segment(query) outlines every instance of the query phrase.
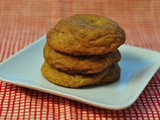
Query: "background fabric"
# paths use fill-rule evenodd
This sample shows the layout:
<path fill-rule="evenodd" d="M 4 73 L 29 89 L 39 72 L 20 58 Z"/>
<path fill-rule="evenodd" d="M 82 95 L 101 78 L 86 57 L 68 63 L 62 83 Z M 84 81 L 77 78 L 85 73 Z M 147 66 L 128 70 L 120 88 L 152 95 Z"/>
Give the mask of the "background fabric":
<path fill-rule="evenodd" d="M 160 0 L 133 0 L 135 1 L 127 0 L 85 0 L 17 0 L 1 0 L 0 3 L 0 62 L 1 62 L 26 46 L 34 42 L 38 38 L 46 34 L 50 28 L 56 24 L 60 19 L 66 17 L 79 13 L 99 14 L 110 18 L 118 22 L 125 30 L 127 39 L 125 44 L 142 47 L 160 52 Z M 128 108 L 124 110 L 117 111 L 107 110 L 95 107 L 78 102 L 53 95 L 30 89 L 17 86 L 4 82 L 0 81 L 0 119 L 69 119 L 77 120 L 82 119 L 97 119 L 101 120 L 108 119 L 121 119 L 119 120 L 128 119 L 156 119 L 160 118 L 160 70 L 158 70 L 154 76 L 140 96 L 134 104 Z"/>

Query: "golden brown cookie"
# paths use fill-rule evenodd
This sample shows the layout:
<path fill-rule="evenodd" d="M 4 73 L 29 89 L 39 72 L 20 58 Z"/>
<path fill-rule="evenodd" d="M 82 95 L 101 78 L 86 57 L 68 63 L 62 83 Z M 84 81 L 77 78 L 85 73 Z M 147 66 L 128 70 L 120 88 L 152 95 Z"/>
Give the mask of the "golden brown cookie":
<path fill-rule="evenodd" d="M 121 58 L 121 55 L 119 51 L 117 50 L 113 52 L 102 55 L 96 56 L 75 56 L 67 55 L 56 52 L 46 43 L 44 47 L 44 57 L 47 63 L 49 63 L 51 66 L 56 68 L 62 71 L 69 73 L 75 73 L 90 74 L 97 73 L 101 71 L 102 71 L 108 67 L 106 66 L 108 66 L 114 62 L 118 62 Z"/>
<path fill-rule="evenodd" d="M 125 33 L 124 31 L 117 23 L 110 19 L 101 16 L 90 14 L 79 14 L 71 17 L 60 20 L 55 26 L 55 27 L 50 30 L 47 35 L 47 41 L 52 48 L 53 49 L 59 52 L 77 56 L 82 55 L 94 55 L 105 54 L 105 53 L 114 51 L 121 45 L 125 42 Z"/>
<path fill-rule="evenodd" d="M 111 65 L 105 70 L 104 71 L 97 74 L 87 75 L 69 74 L 59 71 L 56 69 L 52 67 L 47 63 L 45 62 L 42 66 L 41 70 L 44 77 L 51 82 L 55 84 L 67 87 L 77 88 L 78 87 L 89 85 L 100 84 L 98 83 L 103 84 L 109 82 L 111 82 L 119 79 L 120 73 L 120 69 L 118 65 L 119 64 L 113 64 Z M 102 80 L 103 82 L 100 81 Z"/>

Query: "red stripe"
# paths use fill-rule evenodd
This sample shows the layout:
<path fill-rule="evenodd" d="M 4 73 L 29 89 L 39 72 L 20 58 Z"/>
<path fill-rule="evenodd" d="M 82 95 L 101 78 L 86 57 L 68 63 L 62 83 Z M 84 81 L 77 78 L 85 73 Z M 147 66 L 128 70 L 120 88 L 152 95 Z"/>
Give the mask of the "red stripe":
<path fill-rule="evenodd" d="M 10 54 L 11 43 L 11 42 L 7 44 L 9 44 L 7 48 L 8 49 L 6 58 L 7 58 L 11 55 Z M 12 52 L 12 49 L 11 50 Z"/>
<path fill-rule="evenodd" d="M 32 90 L 27 89 L 29 90 L 29 94 L 31 94 L 27 97 L 30 97 L 30 101 L 28 102 L 30 102 L 29 107 L 29 113 L 28 117 L 30 117 L 27 119 L 31 119 L 31 115 L 32 111 L 31 112 L 32 108 L 32 99 L 33 93 L 32 95 Z"/>
<path fill-rule="evenodd" d="M 114 118 L 114 113 L 113 112 L 115 111 L 111 111 L 111 116 L 113 120 Z"/>
<path fill-rule="evenodd" d="M 4 42 L 4 51 L 2 51 L 2 56 L 1 60 L 3 61 L 4 59 L 6 54 L 6 50 L 7 42 Z"/>
<path fill-rule="evenodd" d="M 19 98 L 20 96 L 19 100 L 18 105 L 19 103 L 18 108 L 18 112 L 17 119 L 19 119 L 21 111 L 20 107 L 21 105 L 21 101 L 22 89 L 23 88 L 19 87 L 17 88 L 21 91 L 20 92 Z"/>
<path fill-rule="evenodd" d="M 68 119 L 66 117 L 66 99 L 63 98 L 63 102 L 64 110 L 64 119 Z"/>
<path fill-rule="evenodd" d="M 148 105 L 149 109 L 152 113 L 152 117 L 153 116 L 153 112 L 151 106 L 150 107 L 149 103 L 147 99 L 146 102 Z M 146 92 L 144 92 L 145 98 L 147 98 Z M 148 91 L 148 93 L 149 93 L 149 92 Z M 147 115 L 148 115 L 148 114 L 147 113 Z M 150 116 L 149 115 L 149 117 L 150 117 Z"/>
<path fill-rule="evenodd" d="M 98 108 L 98 112 L 99 114 L 100 120 L 102 120 L 102 116 L 101 111 L 104 111 Z"/>
<path fill-rule="evenodd" d="M 17 43 L 18 45 L 18 52 L 21 48 L 21 42 Z"/>
<path fill-rule="evenodd" d="M 94 120 L 96 120 L 96 113 L 97 109 L 94 108 L 96 107 L 91 106 L 91 107 L 93 111 L 93 113 L 94 117 L 93 115 Z"/>
<path fill-rule="evenodd" d="M 72 105 L 71 100 L 69 100 L 69 104 L 70 114 L 70 119 L 73 120 L 72 115 Z"/>
<path fill-rule="evenodd" d="M 52 114 L 54 120 L 55 118 L 55 104 L 54 106 L 55 102 L 54 96 L 52 96 L 52 101 L 53 99 L 52 104 Z"/>
<path fill-rule="evenodd" d="M 35 104 L 35 108 L 34 112 L 35 110 L 34 115 L 34 119 L 36 120 L 37 116 L 37 105 L 38 97 L 38 93 L 39 92 L 35 91 L 36 93 L 35 97 L 36 99 Z"/>
<path fill-rule="evenodd" d="M 120 115 L 119 113 L 118 115 L 118 111 L 115 111 L 117 119 L 118 118 L 120 118 L 119 114 Z M 127 118 L 125 117 L 124 117 L 125 119 Z"/>
<path fill-rule="evenodd" d="M 143 115 L 141 109 L 140 105 L 138 104 L 139 102 L 137 100 L 136 105 L 138 109 L 138 113 L 139 112 L 137 115 L 140 113 L 140 115 Z M 145 116 L 140 116 L 143 117 Z M 139 116 L 138 115 L 138 117 L 139 117 Z"/>
<path fill-rule="evenodd" d="M 15 52 L 15 47 L 16 49 L 15 45 L 16 47 L 16 42 L 13 42 L 12 48 L 13 46 L 11 54 L 13 55 Z"/>
<path fill-rule="evenodd" d="M 62 119 L 61 118 L 60 109 L 60 101 L 59 97 L 57 97 L 58 99 L 57 103 L 58 101 L 58 120 Z M 57 109 L 57 108 L 56 107 L 56 109 Z"/>
<path fill-rule="evenodd" d="M 49 107 L 50 103 L 49 100 L 50 102 L 49 98 L 49 94 L 45 94 L 47 95 L 47 101 L 48 99 L 47 104 L 47 108 L 46 115 L 46 119 L 48 120 L 48 117 L 50 108 Z"/>
<path fill-rule="evenodd" d="M 74 102 L 75 110 L 75 115 L 76 113 L 75 117 L 76 115 L 76 120 L 78 120 L 79 116 L 78 109 L 77 108 L 78 106 L 76 101 L 72 101 Z"/>
<path fill-rule="evenodd" d="M 4 94 L 2 98 L 1 97 L 1 102 L 2 114 L 4 111 L 3 104 L 4 106 L 3 102 L 4 104 L 4 100 L 6 96 L 7 84 L 7 83 L 2 82 L 2 85 L 5 86 L 4 89 Z M 1 91 L 2 91 L 2 90 L 1 89 Z M 5 115 L 6 115 L 6 114 L 5 113 Z"/>
<path fill-rule="evenodd" d="M 104 111 L 105 113 L 105 118 L 108 118 L 108 115 L 106 110 Z"/>
<path fill-rule="evenodd" d="M 82 119 L 82 112 L 83 110 L 82 103 L 78 103 L 80 104 L 80 119 Z"/>
<path fill-rule="evenodd" d="M 26 88 L 25 90 L 24 94 L 25 93 L 24 106 L 24 112 L 23 117 L 25 120 L 26 112 L 26 106 L 27 96 L 28 92 Z"/>
<path fill-rule="evenodd" d="M 3 104 L 6 96 L 7 84 L 8 83 L 1 82 L 3 83 L 5 87 L 4 88 L 4 95 L 1 100 L 2 113 L 2 115 L 3 113 L 5 118 L 6 116 L 6 112 L 3 106 L 5 104 Z"/>
<path fill-rule="evenodd" d="M 43 116 L 43 107 L 44 97 L 44 93 L 42 92 L 41 104 L 40 115 L 40 119 L 42 120 Z"/>
<path fill-rule="evenodd" d="M 6 89 L 7 89 L 7 93 L 10 95 L 8 96 L 8 105 L 6 109 L 6 115 L 4 119 L 7 119 L 7 114 L 8 114 L 10 108 L 10 97 L 11 97 L 11 92 L 10 91 L 8 91 L 8 86 L 10 86 L 10 88 L 12 92 L 12 84 L 11 85 L 6 83 L 7 87 Z M 9 93 L 8 93 L 9 92 Z"/>
<path fill-rule="evenodd" d="M 89 112 L 88 105 L 85 105 L 87 112 L 86 110 L 87 118 L 91 118 L 89 116 Z"/>
<path fill-rule="evenodd" d="M 13 109 L 11 115 L 11 120 L 14 114 L 14 105 L 16 104 L 14 104 L 16 100 L 17 90 L 17 86 L 14 87 L 16 87 L 14 96 L 12 106 Z"/>
<path fill-rule="evenodd" d="M 133 107 L 133 108 L 135 115 L 136 119 L 138 120 L 138 116 L 137 109 L 136 109 L 137 107 L 134 102 Z"/>
<path fill-rule="evenodd" d="M 128 111 L 129 115 L 130 120 L 131 118 L 131 113 L 129 108 L 127 108 L 126 111 Z M 132 107 L 133 106 L 129 107 L 132 108 Z"/>

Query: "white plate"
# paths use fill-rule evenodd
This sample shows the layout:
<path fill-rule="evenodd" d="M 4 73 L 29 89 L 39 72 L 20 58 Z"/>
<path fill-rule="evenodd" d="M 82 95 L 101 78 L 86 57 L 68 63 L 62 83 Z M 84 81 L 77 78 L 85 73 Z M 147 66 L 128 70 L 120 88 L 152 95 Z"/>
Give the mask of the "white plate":
<path fill-rule="evenodd" d="M 42 75 L 40 70 L 41 66 L 44 61 L 43 56 L 43 46 L 46 41 L 44 36 L 29 46 L 17 53 L 0 64 L 0 79 L 7 82 L 21 86 L 38 90 L 56 95 L 64 97 L 85 103 L 95 106 L 107 109 L 122 109 L 126 108 L 135 102 L 135 101 L 141 93 L 150 80 L 151 78 L 158 69 L 160 65 L 160 53 L 153 51 L 145 49 L 124 45 L 119 48 L 122 54 L 122 59 L 119 63 L 121 68 L 121 76 L 120 80 L 114 83 L 98 86 L 90 87 L 86 87 L 75 89 L 62 87 L 51 83 L 46 80 Z"/>

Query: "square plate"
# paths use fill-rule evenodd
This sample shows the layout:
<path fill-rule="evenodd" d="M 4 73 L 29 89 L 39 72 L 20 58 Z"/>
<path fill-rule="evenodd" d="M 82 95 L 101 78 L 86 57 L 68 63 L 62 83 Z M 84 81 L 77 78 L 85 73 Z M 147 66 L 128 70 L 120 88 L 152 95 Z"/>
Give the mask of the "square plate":
<path fill-rule="evenodd" d="M 0 79 L 7 82 L 21 86 L 37 90 L 60 96 L 71 99 L 88 104 L 99 107 L 107 109 L 112 109 L 116 110 L 123 109 L 128 107 L 135 102 L 135 101 L 139 96 L 152 77 L 160 66 L 160 53 L 153 51 L 136 47 L 126 45 L 122 45 L 119 49 L 122 55 L 122 58 L 119 64 L 121 68 L 121 75 L 120 79 L 116 82 L 109 84 L 98 86 L 86 87 L 75 89 L 62 87 L 51 83 L 45 79 L 42 75 L 40 70 L 42 65 L 44 61 L 43 56 L 43 47 L 46 41 L 46 35 L 29 46 L 18 52 L 14 55 L 4 61 L 0 65 Z"/>

